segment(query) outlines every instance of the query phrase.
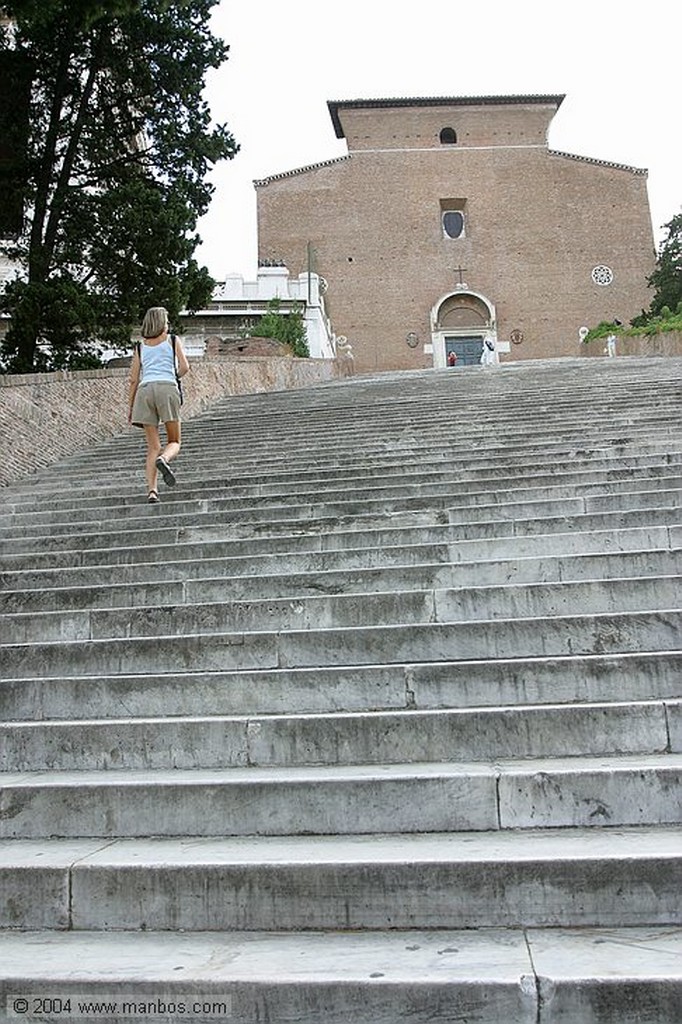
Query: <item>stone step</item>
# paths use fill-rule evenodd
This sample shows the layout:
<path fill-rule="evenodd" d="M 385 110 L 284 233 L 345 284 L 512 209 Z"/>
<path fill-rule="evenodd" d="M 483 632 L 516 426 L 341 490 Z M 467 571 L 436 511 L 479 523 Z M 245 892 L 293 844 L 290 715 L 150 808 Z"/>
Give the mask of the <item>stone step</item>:
<path fill-rule="evenodd" d="M 422 930 L 275 933 L 269 932 L 52 932 L 0 933 L 0 963 L 4 964 L 0 996 L 9 1016 L 24 1010 L 22 999 L 45 1020 L 64 1020 L 64 1007 L 74 1020 L 86 1013 L 103 1024 L 119 1024 L 123 1019 L 160 1020 L 159 1011 L 172 1007 L 172 1019 L 266 1021 L 270 1024 L 426 1024 L 437 1019 L 440 1024 L 498 1024 L 504 1020 L 518 1024 L 644 1024 L 675 1024 L 682 996 L 682 934 L 672 927 L 637 928 Z"/>
<path fill-rule="evenodd" d="M 541 418 L 545 422 L 561 421 L 569 429 L 588 429 L 593 425 L 578 414 L 591 411 L 596 421 L 596 411 L 612 414 L 599 424 L 605 434 L 614 422 L 637 423 L 654 411 L 663 414 L 678 400 L 679 378 L 669 380 L 645 381 L 637 388 L 630 381 L 609 391 L 592 382 L 581 390 L 556 389 L 551 381 L 542 393 L 524 383 L 519 391 L 507 390 L 505 381 L 502 388 L 478 388 L 474 382 L 461 380 L 455 387 L 439 388 L 435 380 L 417 382 L 416 389 L 396 396 L 398 381 L 385 380 L 362 395 L 356 379 L 345 393 L 337 384 L 321 402 L 322 392 L 315 386 L 307 389 L 298 406 L 289 398 L 283 402 L 262 393 L 257 400 L 248 402 L 239 396 L 231 396 L 200 416 L 207 428 L 219 430 L 226 425 L 237 441 L 241 439 L 241 426 L 258 415 L 266 403 L 270 414 L 264 430 L 265 435 L 276 434 L 282 419 L 292 420 L 293 436 L 300 432 L 301 425 L 324 420 L 328 425 L 330 412 L 337 413 L 339 426 L 345 430 L 359 430 L 364 418 L 369 432 L 380 422 L 403 429 L 428 418 L 433 410 L 442 410 L 444 403 L 451 402 L 454 417 L 463 420 L 470 430 L 482 422 L 505 423 L 507 411 L 518 412 L 518 421 L 511 419 L 507 426 L 512 433 L 525 421 Z M 499 409 L 501 414 L 495 421 L 495 414 Z M 482 404 L 482 396 L 489 400 Z"/>
<path fill-rule="evenodd" d="M 331 502 L 363 502 L 371 505 L 381 500 L 388 505 L 398 500 L 402 503 L 410 498 L 445 498 L 453 507 L 502 505 L 526 502 L 558 501 L 577 497 L 596 500 L 622 494 L 627 502 L 631 494 L 679 493 L 682 488 L 682 476 L 667 466 L 667 472 L 652 476 L 641 474 L 617 480 L 582 480 L 573 478 L 566 482 L 555 480 L 540 484 L 530 481 L 501 481 L 492 488 L 484 481 L 463 482 L 455 480 L 424 483 L 420 481 L 379 485 L 376 480 L 361 487 L 359 481 L 348 481 L 346 488 L 317 486 L 314 490 L 307 481 L 295 490 L 273 490 L 272 494 L 242 494 L 230 489 L 230 497 L 225 497 L 225 487 L 194 493 L 202 496 L 190 497 L 183 488 L 181 499 L 172 501 L 172 508 L 163 511 L 176 517 L 201 515 L 213 511 L 234 511 L 279 508 L 284 499 L 293 506 L 313 502 L 323 509 Z M 73 522 L 74 508 L 69 507 L 54 511 L 28 511 L 0 516 L 0 537 L 4 543 L 21 536 L 45 536 L 47 526 L 50 534 L 82 533 L 84 523 L 92 529 L 99 524 L 101 530 L 110 529 L 113 516 L 120 527 L 134 529 L 136 524 L 148 522 L 138 496 L 136 503 L 109 506 L 101 501 L 96 507 L 77 509 L 78 521 Z"/>
<path fill-rule="evenodd" d="M 627 386 L 617 394 L 608 394 L 596 388 L 538 399 L 536 392 L 483 394 L 465 388 L 460 385 L 445 392 L 432 392 L 422 386 L 396 400 L 389 390 L 395 390 L 397 382 L 386 382 L 389 386 L 363 398 L 355 389 L 343 395 L 341 388 L 335 388 L 328 402 L 316 405 L 317 389 L 307 389 L 298 406 L 291 402 L 279 403 L 270 395 L 261 395 L 258 402 L 245 403 L 237 395 L 215 406 L 212 414 L 203 413 L 189 421 L 192 426 L 201 425 L 203 438 L 229 435 L 232 445 L 239 451 L 250 441 L 264 449 L 269 441 L 281 437 L 281 427 L 285 422 L 294 444 L 304 442 L 316 428 L 325 427 L 319 439 L 322 448 L 348 438 L 367 444 L 383 442 L 387 435 L 408 437 L 446 409 L 450 412 L 440 425 L 444 438 L 456 444 L 464 437 L 479 435 L 485 443 L 500 443 L 518 437 L 532 439 L 527 428 L 540 422 L 548 434 L 558 433 L 562 436 L 580 434 L 602 444 L 623 429 L 635 429 L 658 422 L 673 421 L 679 406 L 679 380 L 644 385 L 638 389 Z M 127 436 L 129 447 L 142 436 L 141 431 L 129 429 Z M 251 439 L 250 432 L 254 421 L 260 422 L 261 430 Z"/>
<path fill-rule="evenodd" d="M 205 484 L 211 492 L 226 483 L 236 489 L 294 485 L 321 480 L 333 486 L 336 477 L 370 481 L 374 468 L 378 481 L 389 483 L 402 472 L 417 479 L 426 474 L 472 482 L 496 479 L 522 480 L 525 473 L 534 476 L 593 473 L 597 475 L 626 469 L 645 473 L 658 467 L 678 468 L 682 439 L 679 435 L 662 441 L 651 440 L 648 436 L 622 444 L 608 444 L 603 447 L 581 443 L 581 438 L 562 443 L 527 444 L 519 447 L 481 445 L 479 436 L 457 446 L 445 446 L 441 438 L 437 448 L 427 445 L 423 438 L 408 448 L 398 445 L 368 449 L 359 446 L 349 451 L 319 453 L 311 444 L 272 456 L 250 454 L 239 457 L 232 450 L 229 463 L 217 460 L 215 451 L 223 444 L 214 443 L 203 452 L 185 438 L 177 466 L 182 476 L 182 488 L 197 494 Z M 144 449 L 138 443 L 128 452 L 120 435 L 109 442 L 109 448 L 91 454 L 92 464 L 81 464 L 74 458 L 53 469 L 54 479 L 31 478 L 12 487 L 13 505 L 28 511 L 32 497 L 34 506 L 57 506 L 87 498 L 92 506 L 101 495 L 116 502 L 134 493 L 139 480 Z"/>
<path fill-rule="evenodd" d="M 670 797 L 681 792 L 682 753 L 656 755 L 550 758 L 521 761 L 419 763 L 369 766 L 274 768 L 254 767 L 204 770 L 108 771 L 10 773 L 0 776 L 0 838 L 7 838 L 296 835 L 400 832 L 401 834 L 502 829 L 682 824 L 682 803 Z"/>
<path fill-rule="evenodd" d="M 504 620 L 444 624 L 440 623 L 325 629 L 211 633 L 89 640 L 0 644 L 0 676 L 9 679 L 72 675 L 133 674 L 145 672 L 151 661 L 159 673 L 187 670 L 209 672 L 235 669 L 294 668 L 339 665 L 518 658 L 678 650 L 682 624 L 682 610 L 668 610 Z"/>
<path fill-rule="evenodd" d="M 251 500 L 308 492 L 345 492 L 351 486 L 360 490 L 390 490 L 403 483 L 406 488 L 435 488 L 450 485 L 464 490 L 489 490 L 535 486 L 620 484 L 630 479 L 655 479 L 680 473 L 680 443 L 674 450 L 656 453 L 613 456 L 572 449 L 562 454 L 530 449 L 523 457 L 504 452 L 482 458 L 479 453 L 453 453 L 447 460 L 422 450 L 412 459 L 403 456 L 389 461 L 370 455 L 359 456 L 352 462 L 336 467 L 305 460 L 305 452 L 297 460 L 290 456 L 280 464 L 240 471 L 232 465 L 228 474 L 223 466 L 201 466 L 200 460 L 183 449 L 176 465 L 183 478 L 171 496 L 177 501 L 198 501 L 207 496 Z M 18 514 L 41 516 L 71 508 L 93 513 L 102 506 L 124 509 L 139 497 L 139 455 L 137 451 L 122 468 L 117 479 L 114 471 L 104 474 L 83 470 L 62 494 L 57 489 L 40 490 L 35 483 L 28 489 L 13 488 L 12 500 L 4 510 L 4 516 Z"/>
<path fill-rule="evenodd" d="M 670 575 L 570 582 L 513 584 L 507 586 L 441 587 L 432 579 L 433 586 L 423 589 L 364 591 L 359 582 L 346 593 L 302 594 L 293 591 L 285 577 L 286 597 L 234 600 L 223 579 L 191 581 L 168 587 L 163 603 L 131 607 L 78 608 L 52 611 L 33 611 L 0 614 L 0 633 L 6 645 L 59 641 L 88 641 L 114 638 L 282 630 L 309 630 L 432 623 L 450 623 L 541 618 L 563 615 L 614 613 L 682 608 L 682 575 Z"/>
<path fill-rule="evenodd" d="M 123 839 L 0 840 L 0 873 L 10 898 L 0 908 L 0 926 L 23 930 L 118 931 L 259 931 L 402 929 L 608 927 L 668 926 L 680 924 L 679 892 L 682 885 L 681 829 L 667 826 L 639 826 L 608 829 L 573 828 L 397 835 Z"/>
<path fill-rule="evenodd" d="M 73 609 L 129 608 L 158 604 L 202 603 L 209 600 L 252 601 L 325 594 L 332 595 L 432 589 L 493 588 L 509 582 L 514 585 L 561 584 L 566 586 L 589 581 L 606 586 L 609 580 L 682 576 L 682 550 L 650 550 L 608 554 L 531 557 L 483 562 L 449 563 L 447 545 L 416 546 L 415 557 L 421 554 L 422 561 L 380 565 L 368 567 L 358 557 L 359 567 L 354 569 L 348 553 L 287 553 L 215 560 L 214 575 L 192 576 L 184 562 L 134 566 L 141 580 L 135 583 L 130 571 L 123 582 L 119 567 L 84 570 L 98 585 L 66 585 L 47 587 L 24 585 L 23 589 L 0 591 L 0 614 Z M 396 560 L 408 558 L 407 548 L 377 549 L 377 562 L 392 552 Z M 66 584 L 61 572 L 53 574 L 53 582 Z M 203 562 L 196 564 L 195 571 L 207 572 L 208 566 Z M 16 578 L 17 584 L 30 582 Z M 336 564 L 347 568 L 328 568 Z"/>
<path fill-rule="evenodd" d="M 669 952 L 680 944 L 682 720 L 680 591 L 682 424 L 678 413 L 682 360 L 562 360 L 481 371 L 384 374 L 298 392 L 230 399 L 186 425 L 177 484 L 155 509 L 144 504 L 142 435 L 132 430 L 7 489 L 0 518 L 0 877 L 0 999 L 18 983 L 54 997 L 55 991 L 177 993 L 189 964 L 193 992 L 229 985 L 238 1020 L 314 1024 L 532 1021 L 543 1024 L 677 1024 L 682 980 Z"/>
<path fill-rule="evenodd" d="M 644 753 L 682 752 L 682 701 L 673 699 L 665 701 L 595 703 L 417 710 L 399 710 L 253 716 L 219 715 L 145 718 L 80 719 L 0 723 L 0 771 L 183 768 L 420 763 L 425 761 L 468 760 Z"/>
<path fill-rule="evenodd" d="M 643 553 L 677 559 L 682 543 L 682 527 L 640 527 L 519 537 L 512 536 L 450 542 L 451 527 L 434 525 L 415 528 L 401 527 L 364 536 L 357 531 L 337 533 L 330 538 L 322 534 L 301 534 L 279 537 L 259 537 L 257 542 L 246 538 L 187 541 L 177 537 L 177 544 L 148 549 L 128 549 L 129 562 L 86 564 L 75 552 L 74 563 L 35 570 L 28 554 L 13 561 L 14 569 L 0 572 L 0 584 L 10 596 L 14 591 L 66 589 L 96 585 L 130 587 L 137 583 L 170 582 L 198 579 L 247 577 L 253 573 L 274 576 L 284 573 L 350 571 L 409 567 L 427 564 L 452 565 L 456 581 L 477 580 L 495 582 L 495 562 L 504 563 L 505 578 L 532 578 L 537 565 L 538 576 L 550 580 L 555 567 L 561 578 L 591 578 L 590 559 L 606 559 L 605 569 L 613 564 L 607 560 L 625 555 L 624 564 L 636 566 L 639 575 L 646 575 L 649 563 Z M 362 538 L 368 546 L 350 547 Z M 374 538 L 376 547 L 369 546 Z"/>
<path fill-rule="evenodd" d="M 262 521 L 282 519 L 283 508 L 290 508 L 292 520 L 409 511 L 448 509 L 452 516 L 464 514 L 473 521 L 491 515 L 506 517 L 533 512 L 539 515 L 668 506 L 679 506 L 682 489 L 682 475 L 667 475 L 655 480 L 640 479 L 581 485 L 538 487 L 520 486 L 514 489 L 474 490 L 461 492 L 458 483 L 411 487 L 350 489 L 326 492 L 322 490 L 263 498 L 216 497 L 199 501 L 177 500 L 174 491 L 172 504 L 150 509 L 144 501 L 118 509 L 100 508 L 79 513 L 79 523 L 72 522 L 72 509 L 61 513 L 62 520 L 32 522 L 32 516 L 14 516 L 2 531 L 0 552 L 8 552 L 21 543 L 21 539 L 63 537 L 84 532 L 84 524 L 91 534 L 106 533 L 112 529 L 112 516 L 120 533 L 132 533 L 149 525 L 149 512 L 156 513 L 156 523 L 171 520 L 175 526 L 183 525 L 183 520 L 205 521 L 219 514 L 223 521 Z"/>
<path fill-rule="evenodd" d="M 397 480 L 412 484 L 440 484 L 457 481 L 460 492 L 496 488 L 512 488 L 522 482 L 528 486 L 612 483 L 642 478 L 651 482 L 678 473 L 682 460 L 682 453 L 663 456 L 645 456 L 623 460 L 614 467 L 614 460 L 602 461 L 572 459 L 565 469 L 552 460 L 543 467 L 540 459 L 513 467 L 507 462 L 478 469 L 461 463 L 427 463 L 426 459 L 415 467 L 402 464 L 358 466 L 344 470 L 309 469 L 296 472 L 271 472 L 267 475 L 231 476 L 227 482 L 207 481 L 196 473 L 184 475 L 179 502 L 199 502 L 223 495 L 227 485 L 232 494 L 247 496 L 268 496 L 313 488 L 330 489 L 370 482 L 377 486 L 392 486 Z M 18 516 L 26 516 L 29 521 L 57 521 L 60 515 L 101 511 L 104 504 L 110 511 L 117 510 L 123 515 L 136 514 L 139 501 L 139 488 L 127 488 L 126 493 L 81 479 L 80 487 L 71 489 L 60 500 L 51 494 L 13 493 L 0 520 L 4 525 Z"/>
<path fill-rule="evenodd" d="M 235 449 L 232 436 L 214 438 L 207 448 L 208 458 L 203 458 L 189 440 L 184 442 L 178 468 L 190 480 L 218 483 L 253 472 L 256 464 L 258 478 L 275 473 L 343 470 L 387 466 L 418 466 L 435 461 L 447 466 L 460 465 L 468 472 L 477 467 L 491 466 L 498 471 L 512 467 L 569 464 L 573 461 L 617 465 L 656 455 L 665 460 L 679 454 L 682 441 L 679 429 L 651 426 L 619 436 L 594 440 L 581 434 L 552 437 L 542 436 L 542 447 L 522 437 L 504 444 L 485 442 L 479 433 L 470 442 L 454 445 L 440 438 L 438 449 L 425 447 L 422 429 L 432 429 L 432 421 L 415 431 L 408 444 L 395 437 L 370 445 L 359 440 L 348 444 L 348 450 L 339 450 L 338 442 L 324 451 L 318 444 L 312 450 L 307 440 L 298 450 L 288 438 L 286 457 L 280 453 L 279 436 L 262 451 L 255 451 L 253 434 L 263 426 L 259 421 L 252 424 L 249 443 L 242 454 Z M 92 455 L 76 457 L 42 470 L 29 484 L 29 493 L 38 497 L 44 493 L 51 499 L 81 486 L 102 492 L 129 490 L 141 479 L 143 448 L 139 442 L 127 447 L 125 437 L 117 437 L 115 452 L 109 444 L 93 450 Z M 215 451 L 230 451 L 229 466 L 216 458 Z M 110 460 L 105 473 L 100 469 L 103 456 Z M 21 492 L 26 485 L 12 489 Z"/>
<path fill-rule="evenodd" d="M 508 507 L 501 516 L 496 508 L 478 511 L 476 523 L 448 509 L 418 512 L 293 520 L 289 518 L 261 523 L 222 521 L 219 515 L 204 525 L 162 527 L 154 524 L 154 506 L 148 506 L 150 515 L 148 528 L 134 531 L 135 546 L 130 534 L 111 535 L 109 546 L 102 546 L 104 539 L 101 533 L 71 538 L 47 538 L 13 543 L 11 552 L 1 556 L 5 570 L 126 563 L 138 561 L 165 560 L 181 548 L 186 555 L 203 543 L 203 553 L 214 557 L 220 552 L 245 552 L 301 549 L 323 550 L 403 544 L 457 542 L 459 546 L 468 541 L 483 539 L 487 541 L 570 532 L 585 533 L 622 531 L 640 527 L 644 517 L 648 527 L 663 526 L 665 531 L 682 527 L 682 509 L 676 505 L 659 508 L 644 507 L 613 511 L 539 516 L 527 509 L 528 518 L 513 518 Z M 659 546 L 672 547 L 668 539 Z M 544 550 L 553 543 L 545 540 Z"/>
<path fill-rule="evenodd" d="M 534 704 L 637 702 L 664 701 L 679 697 L 682 674 L 682 651 L 670 652 L 552 657 L 490 661 L 472 661 L 327 667 L 201 673 L 194 671 L 112 676 L 101 673 L 83 677 L 0 679 L 0 720 L 37 722 L 58 719 L 146 718 L 286 714 L 295 709 L 299 713 L 481 707 Z"/>
<path fill-rule="evenodd" d="M 297 518 L 310 516 L 310 506 L 317 510 L 317 515 L 364 514 L 391 510 L 506 505 L 578 498 L 586 501 L 662 490 L 661 481 L 669 481 L 668 491 L 679 491 L 679 475 L 674 467 L 664 467 L 670 471 L 660 477 L 640 475 L 624 480 L 564 484 L 558 479 L 554 484 L 534 486 L 533 481 L 503 479 L 499 487 L 492 476 L 481 480 L 444 482 L 439 484 L 365 487 L 362 482 L 349 480 L 347 487 L 334 491 L 316 487 L 314 481 L 305 481 L 305 487 L 287 495 L 286 489 L 263 495 L 242 494 L 226 480 L 216 487 L 205 487 L 203 493 L 180 484 L 172 489 L 160 487 L 161 502 L 152 508 L 157 521 L 167 517 L 184 518 L 220 513 L 238 520 L 240 516 L 254 514 L 254 518 L 281 518 L 277 511 L 290 504 Z M 140 472 L 128 495 L 118 491 L 99 494 L 97 505 L 81 508 L 73 500 L 46 514 L 41 513 L 36 502 L 34 511 L 14 513 L 2 529 L 3 537 L 21 536 L 21 527 L 26 525 L 36 536 L 49 535 L 51 526 L 68 528 L 74 517 L 83 513 L 83 523 L 91 531 L 99 525 L 104 529 L 114 523 L 118 529 L 132 529 L 149 514 L 144 479 Z"/>
<path fill-rule="evenodd" d="M 396 526 L 423 523 L 427 525 L 445 519 L 453 526 L 489 524 L 512 520 L 543 521 L 576 516 L 622 514 L 646 510 L 660 515 L 661 510 L 676 509 L 682 504 L 682 487 L 642 491 L 542 498 L 482 495 L 496 498 L 489 503 L 460 504 L 460 496 L 448 495 L 446 500 L 422 498 L 397 502 L 372 500 L 331 504 L 292 505 L 288 520 L 281 505 L 272 508 L 269 520 L 265 507 L 226 510 L 220 501 L 193 509 L 183 503 L 159 511 L 160 506 L 138 505 L 134 518 L 111 519 L 106 523 L 100 519 L 81 523 L 79 529 L 76 521 L 23 527 L 19 522 L 0 536 L 0 558 L 25 553 L 99 548 L 106 536 L 113 547 L 143 545 L 153 532 L 160 542 L 207 529 L 242 532 L 250 520 L 256 530 L 269 527 L 273 533 L 279 530 L 311 529 L 316 523 L 333 533 L 344 527 L 369 529 L 390 522 Z"/>

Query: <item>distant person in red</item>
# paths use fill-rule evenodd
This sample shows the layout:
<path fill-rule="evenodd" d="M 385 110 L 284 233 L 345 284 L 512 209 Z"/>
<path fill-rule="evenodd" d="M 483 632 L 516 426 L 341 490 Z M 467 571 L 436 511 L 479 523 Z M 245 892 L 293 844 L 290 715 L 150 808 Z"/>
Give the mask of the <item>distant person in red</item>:
<path fill-rule="evenodd" d="M 457 362 L 457 356 L 455 352 L 451 351 L 448 356 L 448 366 L 455 367 Z"/>

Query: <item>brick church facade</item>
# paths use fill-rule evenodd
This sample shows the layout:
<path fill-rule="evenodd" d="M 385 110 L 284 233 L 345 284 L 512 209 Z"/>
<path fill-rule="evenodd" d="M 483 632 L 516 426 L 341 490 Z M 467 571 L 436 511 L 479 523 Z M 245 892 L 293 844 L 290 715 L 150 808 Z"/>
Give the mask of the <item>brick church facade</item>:
<path fill-rule="evenodd" d="M 453 350 L 459 364 L 479 361 L 487 338 L 501 361 L 577 355 L 581 329 L 616 317 L 625 323 L 651 302 L 646 280 L 656 262 L 645 170 L 550 150 L 547 144 L 548 127 L 564 96 L 498 96 L 329 102 L 328 106 L 337 137 L 347 139 L 348 155 L 255 182 L 258 214 L 259 257 L 281 259 L 295 276 L 312 268 L 327 281 L 326 307 L 336 333 L 350 339 L 358 371 L 446 366 Z"/>

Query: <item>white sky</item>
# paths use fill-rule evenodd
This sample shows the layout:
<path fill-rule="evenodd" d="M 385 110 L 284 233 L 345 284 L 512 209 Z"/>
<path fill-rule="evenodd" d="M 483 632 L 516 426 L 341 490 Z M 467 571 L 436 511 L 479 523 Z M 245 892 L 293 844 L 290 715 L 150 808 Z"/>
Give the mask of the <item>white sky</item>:
<path fill-rule="evenodd" d="M 345 0 L 337 5 L 321 0 L 221 0 L 214 11 L 212 30 L 230 45 L 230 60 L 208 79 L 207 96 L 215 121 L 226 122 L 241 148 L 235 159 L 215 167 L 211 179 L 217 187 L 210 210 L 198 227 L 203 243 L 196 254 L 218 280 L 233 272 L 255 281 L 257 266 L 255 180 L 345 154 L 346 142 L 335 137 L 326 100 L 445 96 L 566 94 L 549 132 L 550 148 L 649 169 L 648 183 L 654 238 L 660 244 L 663 225 L 682 210 L 682 150 L 679 40 L 682 33 L 682 0 L 648 0 L 644 4 L 618 0 L 473 0 L 468 4 L 453 0 Z"/>

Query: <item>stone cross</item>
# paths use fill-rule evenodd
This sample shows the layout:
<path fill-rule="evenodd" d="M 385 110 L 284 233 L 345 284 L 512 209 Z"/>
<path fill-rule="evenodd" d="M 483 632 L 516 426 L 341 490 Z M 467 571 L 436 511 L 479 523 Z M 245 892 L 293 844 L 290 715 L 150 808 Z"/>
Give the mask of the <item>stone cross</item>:
<path fill-rule="evenodd" d="M 465 290 L 469 287 L 464 280 L 463 275 L 466 269 L 460 266 L 453 271 L 459 275 L 459 281 L 455 287 L 459 290 Z"/>

